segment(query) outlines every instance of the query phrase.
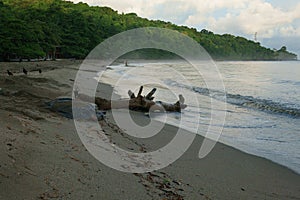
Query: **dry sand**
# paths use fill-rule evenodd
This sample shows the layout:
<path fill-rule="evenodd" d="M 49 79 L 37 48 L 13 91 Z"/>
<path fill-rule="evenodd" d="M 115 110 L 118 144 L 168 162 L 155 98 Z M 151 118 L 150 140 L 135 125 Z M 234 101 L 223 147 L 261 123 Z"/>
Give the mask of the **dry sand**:
<path fill-rule="evenodd" d="M 74 79 L 80 62 L 65 60 L 33 63 L 0 63 L 1 74 L 0 79 L 0 120 L 0 199 L 73 199 L 146 199 L 300 199 L 300 176 L 292 171 L 265 159 L 250 155 L 225 145 L 218 143 L 210 154 L 205 158 L 200 160 L 197 157 L 203 138 L 198 136 L 185 154 L 173 164 L 161 170 L 150 173 L 140 174 L 123 173 L 107 167 L 90 155 L 81 142 L 76 132 L 73 121 L 50 111 L 46 108 L 45 103 L 59 96 L 70 96 Z M 123 148 L 138 152 L 151 151 L 165 145 L 174 135 L 177 128 L 166 124 L 164 128 L 157 136 L 145 140 L 133 138 L 123 133 L 120 129 L 116 127 L 110 113 L 107 113 L 107 122 L 100 122 L 106 134 L 110 137 L 112 142 Z M 133 118 L 140 123 L 146 123 L 147 119 L 143 114 L 135 113 Z M 107 85 L 101 86 L 103 92 L 108 92 L 113 89 Z M 26 76 L 21 73 L 24 65 L 30 74 Z M 15 75 L 10 77 L 5 73 L 9 68 Z M 38 73 L 37 69 L 42 69 L 42 74 Z"/>

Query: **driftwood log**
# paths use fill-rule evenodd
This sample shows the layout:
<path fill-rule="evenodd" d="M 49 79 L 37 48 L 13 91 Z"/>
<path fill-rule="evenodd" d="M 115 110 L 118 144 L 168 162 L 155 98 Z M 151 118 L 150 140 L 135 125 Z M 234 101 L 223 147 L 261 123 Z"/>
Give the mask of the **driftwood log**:
<path fill-rule="evenodd" d="M 153 102 L 154 98 L 153 96 L 156 91 L 156 88 L 153 88 L 146 96 L 142 96 L 143 86 L 141 86 L 137 95 L 137 97 L 130 89 L 128 92 L 130 99 L 126 99 L 114 100 L 112 101 L 98 97 L 95 97 L 94 101 L 98 108 L 98 109 L 102 110 L 121 109 L 127 109 L 129 108 L 131 110 L 147 112 L 152 111 L 158 111 L 177 112 L 181 112 L 181 110 L 186 108 L 187 107 L 184 103 L 184 97 L 181 95 L 179 95 L 179 100 L 173 104 L 159 101 L 154 101 Z M 76 97 L 79 99 L 85 101 L 93 102 L 91 97 L 86 96 L 81 94 L 80 94 Z"/>

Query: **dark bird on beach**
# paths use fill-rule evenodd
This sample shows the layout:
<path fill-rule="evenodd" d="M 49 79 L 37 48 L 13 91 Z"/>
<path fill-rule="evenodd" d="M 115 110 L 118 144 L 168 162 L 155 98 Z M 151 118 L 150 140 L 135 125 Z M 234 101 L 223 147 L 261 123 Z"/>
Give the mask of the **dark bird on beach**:
<path fill-rule="evenodd" d="M 41 68 L 40 70 L 39 68 L 38 71 L 41 75 L 42 71 Z"/>
<path fill-rule="evenodd" d="M 23 72 L 26 76 L 27 75 L 28 71 L 24 68 L 23 67 Z"/>
<path fill-rule="evenodd" d="M 7 73 L 9 76 L 13 76 L 13 73 L 8 70 L 7 69 Z"/>

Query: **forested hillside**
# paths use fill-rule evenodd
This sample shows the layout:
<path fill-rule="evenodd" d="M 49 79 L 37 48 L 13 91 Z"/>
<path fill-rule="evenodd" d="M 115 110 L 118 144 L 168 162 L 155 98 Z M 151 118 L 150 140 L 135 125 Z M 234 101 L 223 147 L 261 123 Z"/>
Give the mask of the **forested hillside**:
<path fill-rule="evenodd" d="M 298 58 L 295 54 L 289 53 L 284 45 L 279 51 L 263 47 L 259 43 L 248 40 L 242 37 L 237 37 L 229 34 L 219 35 L 206 30 L 198 31 L 196 29 L 183 26 L 178 26 L 169 22 L 165 22 L 157 20 L 150 20 L 139 17 L 135 13 L 125 14 L 121 14 L 107 7 L 91 7 L 86 4 L 82 3 L 75 4 L 71 2 L 60 0 L 0 0 L 0 60 L 6 60 L 24 58 L 26 59 L 50 56 L 64 58 L 84 58 L 95 46 L 108 37 L 126 30 L 141 27 L 161 27 L 176 30 L 191 37 L 201 44 L 211 55 L 214 59 L 223 60 L 290 60 Z"/>

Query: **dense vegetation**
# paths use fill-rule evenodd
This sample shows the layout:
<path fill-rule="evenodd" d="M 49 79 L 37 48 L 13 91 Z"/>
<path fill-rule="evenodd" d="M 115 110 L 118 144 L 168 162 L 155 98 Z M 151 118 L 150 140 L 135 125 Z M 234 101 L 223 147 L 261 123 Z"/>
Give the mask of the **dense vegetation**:
<path fill-rule="evenodd" d="M 51 55 L 55 55 L 64 58 L 84 58 L 95 46 L 108 37 L 126 30 L 141 27 L 161 27 L 176 30 L 191 37 L 201 44 L 212 56 L 214 59 L 233 60 L 285 60 L 296 59 L 296 55 L 288 52 L 285 46 L 278 50 L 273 50 L 263 47 L 257 42 L 251 41 L 241 37 L 237 37 L 228 34 L 220 35 L 204 30 L 199 32 L 195 29 L 184 26 L 178 26 L 171 23 L 158 20 L 150 20 L 139 17 L 135 13 L 125 14 L 120 14 L 108 7 L 91 7 L 84 3 L 75 4 L 71 2 L 60 0 L 0 0 L 0 60 L 7 60 L 13 58 L 40 58 Z M 159 51 L 152 51 L 152 55 L 159 54 Z"/>

